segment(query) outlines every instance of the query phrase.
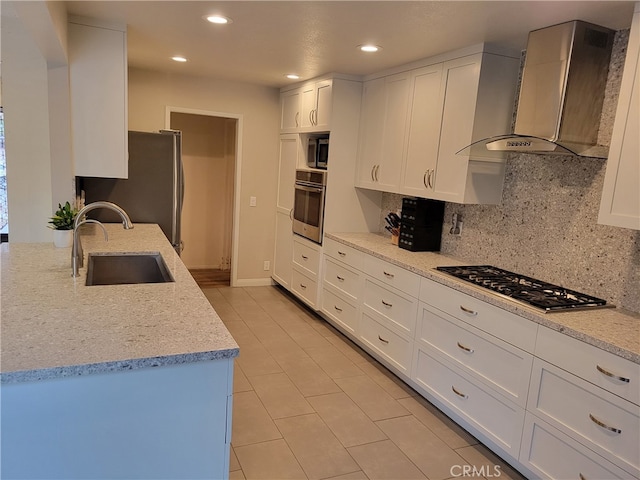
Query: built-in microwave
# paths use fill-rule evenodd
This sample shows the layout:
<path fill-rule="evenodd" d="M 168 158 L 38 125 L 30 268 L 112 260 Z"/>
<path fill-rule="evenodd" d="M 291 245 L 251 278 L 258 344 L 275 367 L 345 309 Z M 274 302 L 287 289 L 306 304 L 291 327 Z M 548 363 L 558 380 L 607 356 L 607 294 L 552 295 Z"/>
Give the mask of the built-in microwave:
<path fill-rule="evenodd" d="M 329 140 L 329 135 L 324 135 L 322 136 L 313 136 L 308 138 L 307 163 L 307 167 L 313 168 L 326 169 L 328 164 Z"/>
<path fill-rule="evenodd" d="M 292 223 L 293 232 L 317 243 L 322 244 L 326 178 L 326 172 L 315 170 L 304 170 L 300 169 L 296 171 L 296 179 L 294 189 L 294 203 Z"/>

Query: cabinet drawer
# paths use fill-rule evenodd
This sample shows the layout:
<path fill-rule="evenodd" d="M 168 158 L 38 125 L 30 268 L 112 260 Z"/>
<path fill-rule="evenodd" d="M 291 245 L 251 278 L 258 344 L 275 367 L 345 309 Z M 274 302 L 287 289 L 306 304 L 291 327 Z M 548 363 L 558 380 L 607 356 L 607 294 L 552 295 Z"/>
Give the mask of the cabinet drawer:
<path fill-rule="evenodd" d="M 362 341 L 381 355 L 396 368 L 408 376 L 411 364 L 412 346 L 412 342 L 395 333 L 381 324 L 370 316 L 363 312 L 361 317 L 360 330 L 360 334 Z"/>
<path fill-rule="evenodd" d="M 386 320 L 391 328 L 402 334 L 406 335 L 413 338 L 415 334 L 416 319 L 417 313 L 417 300 L 402 293 L 382 286 L 372 281 L 368 278 L 365 278 L 363 296 L 363 307 L 374 312 Z"/>
<path fill-rule="evenodd" d="M 640 365 L 563 334 L 541 326 L 539 330 L 536 346 L 536 356 L 545 360 L 638 405 L 640 401 Z"/>
<path fill-rule="evenodd" d="M 443 317 L 442 311 L 439 314 L 426 304 L 421 303 L 417 340 L 437 350 L 455 365 L 475 375 L 482 382 L 513 401 L 518 405 L 525 409 L 533 359 L 532 355 L 460 321 L 450 316 Z"/>
<path fill-rule="evenodd" d="M 352 334 L 356 334 L 357 330 L 357 311 L 356 307 L 352 305 L 325 288 L 323 291 L 322 300 L 322 306 L 321 310 L 332 322 L 336 323 L 339 328 L 347 331 Z"/>
<path fill-rule="evenodd" d="M 291 291 L 311 306 L 315 308 L 317 304 L 318 289 L 316 281 L 298 270 L 294 268 L 292 274 Z"/>
<path fill-rule="evenodd" d="M 293 246 L 293 263 L 303 268 L 307 274 L 318 276 L 319 268 L 320 251 L 316 250 L 309 246 L 294 239 Z"/>
<path fill-rule="evenodd" d="M 581 442 L 613 463 L 636 475 L 640 475 L 640 411 L 639 407 L 548 363 L 536 358 L 534 364 L 528 409 L 557 428 L 575 437 Z"/>
<path fill-rule="evenodd" d="M 416 274 L 397 266 L 369 255 L 366 255 L 364 262 L 364 271 L 373 278 L 385 284 L 393 287 L 413 297 L 418 297 L 420 285 L 420 277 Z"/>
<path fill-rule="evenodd" d="M 528 352 L 533 353 L 535 346 L 538 325 L 533 322 L 460 292 L 454 289 L 425 278 L 421 278 L 420 300 L 455 317 Z"/>
<path fill-rule="evenodd" d="M 350 300 L 357 301 L 360 296 L 361 274 L 339 263 L 334 261 L 330 257 L 325 257 L 325 260 L 323 273 L 325 286 L 329 285 L 342 293 Z"/>
<path fill-rule="evenodd" d="M 577 479 L 629 479 L 629 474 L 623 471 L 574 440 L 531 414 L 527 412 L 525 420 L 525 425 L 519 461 L 540 477 L 556 480 Z"/>
<path fill-rule="evenodd" d="M 323 248 L 324 254 L 340 261 L 358 270 L 363 270 L 363 266 L 365 253 L 340 243 L 329 238 L 325 238 Z"/>
<path fill-rule="evenodd" d="M 524 410 L 506 399 L 481 385 L 474 382 L 458 370 L 438 358 L 438 354 L 433 352 L 430 347 L 415 346 L 413 380 L 428 393 L 433 396 L 441 403 L 465 419 L 511 455 L 517 458 L 519 450 L 524 418 Z"/>

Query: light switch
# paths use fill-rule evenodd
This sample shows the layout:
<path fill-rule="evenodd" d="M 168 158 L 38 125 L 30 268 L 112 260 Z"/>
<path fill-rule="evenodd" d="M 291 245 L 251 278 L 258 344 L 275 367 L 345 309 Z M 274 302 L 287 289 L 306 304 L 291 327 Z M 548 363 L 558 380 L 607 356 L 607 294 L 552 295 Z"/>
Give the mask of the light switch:
<path fill-rule="evenodd" d="M 257 200 L 255 196 L 251 196 L 249 206 L 254 207 L 256 206 L 257 202 Z"/>

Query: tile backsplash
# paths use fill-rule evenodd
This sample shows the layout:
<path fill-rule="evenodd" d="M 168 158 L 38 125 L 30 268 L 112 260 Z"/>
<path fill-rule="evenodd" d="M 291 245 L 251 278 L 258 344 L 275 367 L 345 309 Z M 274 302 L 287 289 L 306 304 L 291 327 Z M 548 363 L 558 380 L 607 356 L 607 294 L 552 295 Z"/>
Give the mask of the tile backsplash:
<path fill-rule="evenodd" d="M 601 159 L 516 153 L 510 153 L 507 160 L 502 205 L 465 205 L 446 203 L 441 252 L 471 263 L 490 264 L 602 298 L 619 307 L 640 313 L 640 231 L 600 225 L 597 221 L 606 161 Z M 617 33 L 599 134 L 601 144 L 609 144 L 629 30 Z M 402 195 L 382 194 L 382 216 L 401 208 Z M 464 225 L 461 237 L 448 234 L 452 213 L 461 214 Z"/>

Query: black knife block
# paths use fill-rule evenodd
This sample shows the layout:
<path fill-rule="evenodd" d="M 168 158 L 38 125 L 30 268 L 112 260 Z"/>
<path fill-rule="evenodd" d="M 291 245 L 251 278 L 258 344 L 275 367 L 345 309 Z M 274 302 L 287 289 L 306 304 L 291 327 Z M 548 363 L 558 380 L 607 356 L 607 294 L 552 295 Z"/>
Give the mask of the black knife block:
<path fill-rule="evenodd" d="M 420 198 L 403 198 L 402 205 L 400 235 L 398 243 L 399 247 L 411 251 L 440 251 L 443 224 L 445 203 L 440 201 Z"/>

